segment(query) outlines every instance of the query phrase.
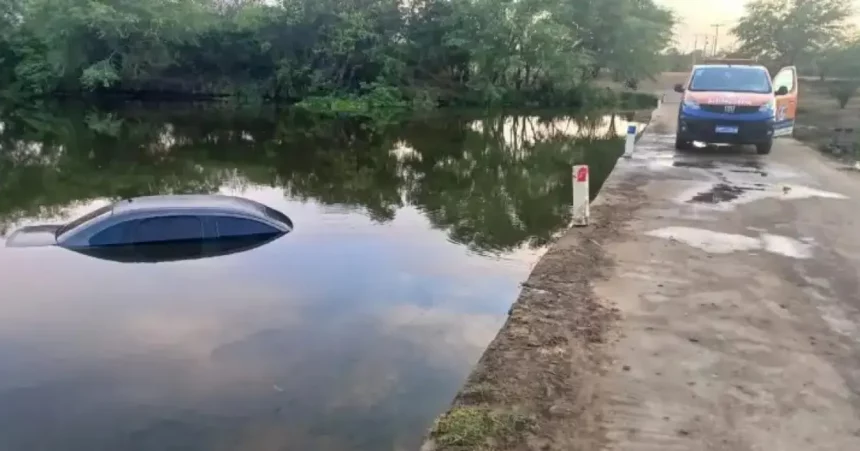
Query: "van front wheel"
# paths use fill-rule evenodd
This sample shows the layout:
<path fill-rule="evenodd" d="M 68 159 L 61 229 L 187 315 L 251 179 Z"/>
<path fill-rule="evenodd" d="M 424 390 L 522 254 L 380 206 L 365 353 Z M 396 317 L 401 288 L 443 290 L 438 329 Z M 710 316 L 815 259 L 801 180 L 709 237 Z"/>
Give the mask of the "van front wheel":
<path fill-rule="evenodd" d="M 758 144 L 756 146 L 757 154 L 761 155 L 765 155 L 770 153 L 772 149 L 773 144 L 773 140 L 767 141 L 769 142 Z"/>

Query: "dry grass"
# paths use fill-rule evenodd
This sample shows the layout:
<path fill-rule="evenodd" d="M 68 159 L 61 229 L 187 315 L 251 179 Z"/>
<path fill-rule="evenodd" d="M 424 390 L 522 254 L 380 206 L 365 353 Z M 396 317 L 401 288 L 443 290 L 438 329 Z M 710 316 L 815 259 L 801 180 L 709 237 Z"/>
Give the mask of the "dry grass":
<path fill-rule="evenodd" d="M 801 80 L 800 85 L 800 94 L 798 104 L 798 112 L 795 138 L 802 141 L 807 142 L 820 149 L 826 149 L 832 142 L 837 128 L 851 128 L 855 131 L 848 136 L 848 145 L 857 148 L 860 144 L 860 91 L 850 100 L 845 109 L 840 109 L 838 100 L 830 93 L 826 82 L 815 80 Z"/>

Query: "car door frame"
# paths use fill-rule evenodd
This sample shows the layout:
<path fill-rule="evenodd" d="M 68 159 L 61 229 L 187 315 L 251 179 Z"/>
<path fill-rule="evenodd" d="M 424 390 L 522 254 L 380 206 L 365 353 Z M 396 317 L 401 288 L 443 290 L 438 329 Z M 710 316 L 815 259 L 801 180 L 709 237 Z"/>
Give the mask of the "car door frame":
<path fill-rule="evenodd" d="M 779 70 L 773 78 L 774 93 L 781 87 L 776 85 L 776 81 L 785 71 L 792 71 L 793 86 L 786 95 L 775 95 L 774 128 L 774 132 L 773 136 L 777 138 L 793 136 L 796 120 L 798 100 L 798 76 L 796 66 L 786 66 Z"/>

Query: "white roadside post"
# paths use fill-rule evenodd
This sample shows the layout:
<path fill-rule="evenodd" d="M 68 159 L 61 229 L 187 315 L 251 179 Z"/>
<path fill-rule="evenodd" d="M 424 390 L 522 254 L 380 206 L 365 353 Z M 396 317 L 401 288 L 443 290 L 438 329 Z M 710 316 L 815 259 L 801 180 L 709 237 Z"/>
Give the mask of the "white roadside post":
<path fill-rule="evenodd" d="M 626 158 L 630 158 L 634 150 L 637 130 L 635 125 L 629 125 L 627 129 L 627 133 L 626 138 L 624 156 Z"/>
<path fill-rule="evenodd" d="M 572 172 L 573 186 L 572 221 L 574 226 L 587 226 L 589 223 L 589 217 L 590 213 L 589 208 L 590 199 L 589 192 L 589 167 L 586 165 L 575 165 Z"/>

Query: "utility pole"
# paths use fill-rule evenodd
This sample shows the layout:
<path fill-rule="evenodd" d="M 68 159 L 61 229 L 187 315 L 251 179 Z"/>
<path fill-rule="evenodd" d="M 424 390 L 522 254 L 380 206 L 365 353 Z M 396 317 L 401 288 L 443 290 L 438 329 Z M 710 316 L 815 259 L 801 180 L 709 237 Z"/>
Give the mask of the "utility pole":
<path fill-rule="evenodd" d="M 713 48 L 713 53 L 715 57 L 717 54 L 717 47 L 719 36 L 719 31 L 723 24 L 715 24 L 711 25 L 715 30 Z"/>
<path fill-rule="evenodd" d="M 699 51 L 702 51 L 702 57 L 705 58 L 707 57 L 708 45 L 708 34 L 696 33 L 692 36 L 694 36 L 694 44 L 692 48 L 692 52 L 693 64 L 696 64 L 696 58 Z M 698 46 L 700 41 L 705 43 L 703 47 Z"/>
<path fill-rule="evenodd" d="M 696 53 L 698 50 L 698 39 L 699 35 L 697 34 L 696 33 L 694 41 L 693 50 L 691 53 L 692 61 L 692 65 L 695 66 L 697 62 L 696 59 Z"/>

